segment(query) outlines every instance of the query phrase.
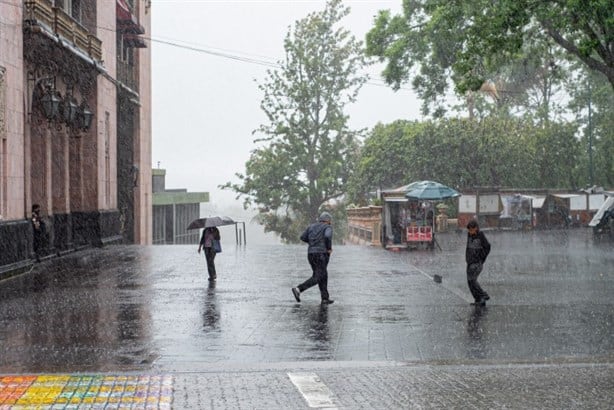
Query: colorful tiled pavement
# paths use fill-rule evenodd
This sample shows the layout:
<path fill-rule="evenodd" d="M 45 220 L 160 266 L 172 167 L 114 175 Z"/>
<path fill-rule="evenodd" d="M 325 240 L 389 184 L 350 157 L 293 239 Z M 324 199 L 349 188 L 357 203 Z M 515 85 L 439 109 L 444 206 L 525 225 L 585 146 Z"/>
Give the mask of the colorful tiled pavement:
<path fill-rule="evenodd" d="M 102 409 L 147 409 L 151 408 L 164 409 L 170 409 L 172 400 L 173 380 L 171 376 L 165 376 L 93 375 L 22 375 L 18 376 L 0 376 L 0 410 L 17 409 L 74 409 L 79 408 Z"/>

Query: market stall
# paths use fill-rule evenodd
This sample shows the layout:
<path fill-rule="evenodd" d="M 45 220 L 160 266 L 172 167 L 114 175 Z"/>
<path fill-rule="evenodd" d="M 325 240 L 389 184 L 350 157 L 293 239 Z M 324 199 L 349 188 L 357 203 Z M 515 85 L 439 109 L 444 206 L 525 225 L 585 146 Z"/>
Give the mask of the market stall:
<path fill-rule="evenodd" d="M 410 184 L 409 189 L 405 195 L 410 201 L 410 209 L 415 210 L 415 224 L 410 224 L 406 229 L 406 239 L 409 244 L 424 244 L 427 248 L 432 249 L 437 245 L 435 234 L 435 203 L 446 199 L 460 196 L 460 194 L 455 190 L 437 182 L 431 181 L 422 181 Z"/>
<path fill-rule="evenodd" d="M 446 199 L 456 197 L 460 195 L 457 191 L 437 182 L 431 181 L 419 181 L 393 189 L 381 192 L 382 206 L 382 243 L 384 247 L 391 250 L 422 247 L 433 249 L 437 244 L 435 236 L 436 210 L 437 203 Z"/>

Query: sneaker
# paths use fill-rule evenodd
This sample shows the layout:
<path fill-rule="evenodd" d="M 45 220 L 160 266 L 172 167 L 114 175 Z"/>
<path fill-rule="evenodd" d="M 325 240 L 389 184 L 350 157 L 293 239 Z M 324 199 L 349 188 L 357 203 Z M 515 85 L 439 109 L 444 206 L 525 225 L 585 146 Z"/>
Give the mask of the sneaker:
<path fill-rule="evenodd" d="M 487 295 L 483 297 L 483 300 L 486 301 L 490 300 L 490 296 L 488 295 Z"/>
<path fill-rule="evenodd" d="M 325 299 L 321 301 L 321 304 L 326 305 L 334 303 L 334 300 L 326 299 Z"/>
<path fill-rule="evenodd" d="M 294 287 L 293 289 L 292 287 L 292 292 L 297 302 L 300 302 L 300 290 L 298 288 Z"/>
<path fill-rule="evenodd" d="M 216 277 L 209 277 L 208 280 L 211 281 L 216 281 Z"/>
<path fill-rule="evenodd" d="M 485 306 L 486 304 L 486 299 L 480 299 L 482 300 L 477 300 L 469 304 L 472 306 Z"/>

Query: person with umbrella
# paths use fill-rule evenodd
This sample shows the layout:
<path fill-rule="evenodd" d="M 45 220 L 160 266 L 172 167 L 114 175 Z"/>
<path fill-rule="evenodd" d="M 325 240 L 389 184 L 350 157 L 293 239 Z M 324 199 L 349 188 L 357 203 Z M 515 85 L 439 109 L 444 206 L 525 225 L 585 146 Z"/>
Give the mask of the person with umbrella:
<path fill-rule="evenodd" d="M 216 281 L 216 272 L 214 260 L 217 252 L 214 246 L 215 241 L 219 241 L 221 239 L 219 229 L 214 226 L 210 227 L 207 227 L 204 229 L 199 243 L 198 252 L 200 254 L 202 247 L 204 250 L 209 278 L 209 281 Z"/>
<path fill-rule="evenodd" d="M 225 216 L 208 216 L 210 217 L 199 218 L 194 220 L 188 225 L 187 230 L 198 229 L 204 228 L 199 244 L 198 251 L 199 255 L 202 248 L 204 247 L 204 249 L 210 281 L 216 280 L 216 271 L 214 261 L 216 253 L 221 252 L 220 237 L 220 233 L 217 226 L 231 225 L 236 223 L 232 218 Z"/>

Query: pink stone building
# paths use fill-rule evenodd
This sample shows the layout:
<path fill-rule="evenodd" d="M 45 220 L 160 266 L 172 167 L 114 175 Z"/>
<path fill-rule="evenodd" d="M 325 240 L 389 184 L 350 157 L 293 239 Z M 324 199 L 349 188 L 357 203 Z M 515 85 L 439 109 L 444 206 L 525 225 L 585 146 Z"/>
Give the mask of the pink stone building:
<path fill-rule="evenodd" d="M 45 225 L 44 246 L 37 252 L 41 258 L 86 246 L 98 246 L 112 242 L 150 244 L 152 236 L 151 113 L 151 50 L 144 38 L 150 34 L 151 9 L 149 0 L 3 0 L 0 4 L 0 180 L 0 272 L 27 266 L 34 258 L 33 238 L 34 232 L 31 220 L 32 205 L 39 204 Z"/>

